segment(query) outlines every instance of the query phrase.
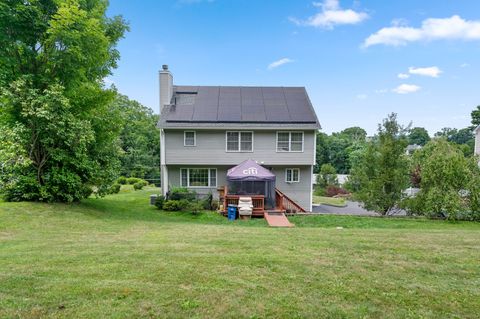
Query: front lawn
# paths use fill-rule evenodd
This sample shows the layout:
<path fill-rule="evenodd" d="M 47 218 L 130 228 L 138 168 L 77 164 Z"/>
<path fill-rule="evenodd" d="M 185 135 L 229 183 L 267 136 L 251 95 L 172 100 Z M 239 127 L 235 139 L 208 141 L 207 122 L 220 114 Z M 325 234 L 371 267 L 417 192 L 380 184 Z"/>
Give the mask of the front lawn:
<path fill-rule="evenodd" d="M 145 317 L 250 318 L 323 318 L 477 318 L 480 296 L 480 224 L 409 219 L 343 216 L 298 216 L 290 219 L 297 227 L 288 229 L 268 228 L 262 219 L 244 222 L 230 222 L 215 213 L 192 214 L 161 212 L 148 205 L 148 195 L 158 190 L 150 188 L 135 192 L 125 189 L 119 194 L 100 199 L 91 198 L 79 204 L 0 203 L 0 318 L 141 318 Z"/>

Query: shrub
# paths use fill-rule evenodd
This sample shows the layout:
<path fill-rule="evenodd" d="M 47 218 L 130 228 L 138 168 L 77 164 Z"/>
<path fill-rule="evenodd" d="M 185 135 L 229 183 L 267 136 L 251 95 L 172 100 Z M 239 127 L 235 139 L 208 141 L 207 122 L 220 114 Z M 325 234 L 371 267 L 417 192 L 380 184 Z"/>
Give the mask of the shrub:
<path fill-rule="evenodd" d="M 165 201 L 165 197 L 162 195 L 160 195 L 156 197 L 154 205 L 159 209 L 163 209 L 163 208 Z"/>
<path fill-rule="evenodd" d="M 182 209 L 181 204 L 179 200 L 166 200 L 163 205 L 163 209 L 167 211 L 178 211 Z"/>
<path fill-rule="evenodd" d="M 219 209 L 219 204 L 220 206 L 219 200 L 212 200 L 211 206 L 211 210 L 216 211 Z"/>
<path fill-rule="evenodd" d="M 144 187 L 144 183 L 140 182 L 136 182 L 138 183 L 133 184 L 134 190 L 140 190 Z"/>
<path fill-rule="evenodd" d="M 340 187 L 333 185 L 329 185 L 326 189 L 326 196 L 331 197 L 338 195 L 345 195 L 350 193 L 346 190 Z"/>
<path fill-rule="evenodd" d="M 186 188 L 173 188 L 169 191 L 168 195 L 168 199 L 171 200 L 183 200 L 181 199 L 189 200 L 191 201 L 196 200 L 196 193 L 192 191 L 190 191 Z"/>
<path fill-rule="evenodd" d="M 142 179 L 134 177 L 130 177 L 126 179 L 127 184 L 132 185 L 141 181 L 142 181 Z"/>
<path fill-rule="evenodd" d="M 163 209 L 166 211 L 177 211 L 184 210 L 190 207 L 191 203 L 190 201 L 184 199 L 180 200 L 173 200 L 169 199 L 169 200 L 164 201 L 163 205 Z"/>
<path fill-rule="evenodd" d="M 212 210 L 212 207 L 213 195 L 210 193 L 206 198 L 202 200 L 201 204 L 202 204 L 203 209 L 208 210 Z"/>
<path fill-rule="evenodd" d="M 194 215 L 198 215 L 204 207 L 203 208 L 203 204 L 197 201 L 195 202 L 190 202 L 188 206 L 188 208 L 191 212 Z"/>
<path fill-rule="evenodd" d="M 117 180 L 116 182 L 121 185 L 123 185 L 127 184 L 127 178 L 124 176 L 120 176 Z"/>
<path fill-rule="evenodd" d="M 325 196 L 326 192 L 325 188 L 317 186 L 316 186 L 314 190 L 314 195 L 319 196 Z"/>
<path fill-rule="evenodd" d="M 112 194 L 118 194 L 121 188 L 121 185 L 118 183 L 114 183 L 114 184 L 110 186 L 109 193 Z"/>
<path fill-rule="evenodd" d="M 323 164 L 321 167 L 319 174 L 317 176 L 317 184 L 321 187 L 325 187 L 328 185 L 335 185 L 338 183 L 336 169 L 330 164 Z"/>

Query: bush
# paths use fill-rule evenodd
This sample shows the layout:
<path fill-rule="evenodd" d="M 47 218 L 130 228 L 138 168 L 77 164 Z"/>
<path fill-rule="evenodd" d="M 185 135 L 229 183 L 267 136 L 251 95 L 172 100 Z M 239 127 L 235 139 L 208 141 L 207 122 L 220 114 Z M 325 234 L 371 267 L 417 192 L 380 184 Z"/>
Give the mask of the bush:
<path fill-rule="evenodd" d="M 184 199 L 188 201 L 191 201 L 196 200 L 196 193 L 192 191 L 190 191 L 186 188 L 173 188 L 169 191 L 168 196 L 167 196 L 169 200 L 180 200 Z"/>
<path fill-rule="evenodd" d="M 156 197 L 154 205 L 159 209 L 163 209 L 164 208 L 165 198 L 163 195 L 160 195 Z"/>
<path fill-rule="evenodd" d="M 127 184 L 127 178 L 124 176 L 120 176 L 117 180 L 116 182 L 121 185 L 123 185 Z"/>
<path fill-rule="evenodd" d="M 314 190 L 314 195 L 319 196 L 325 196 L 326 192 L 325 188 L 317 186 L 316 186 Z"/>
<path fill-rule="evenodd" d="M 206 198 L 202 200 L 201 204 L 202 204 L 203 209 L 208 210 L 212 210 L 212 207 L 213 195 L 210 193 Z"/>
<path fill-rule="evenodd" d="M 126 179 L 127 184 L 132 185 L 136 184 L 137 183 L 142 181 L 142 179 L 134 177 L 130 177 Z"/>
<path fill-rule="evenodd" d="M 201 203 L 197 201 L 198 202 L 190 202 L 188 208 L 194 216 L 200 214 L 201 210 L 204 208 L 202 204 Z"/>
<path fill-rule="evenodd" d="M 345 195 L 350 193 L 346 190 L 340 187 L 333 185 L 328 185 L 326 189 L 326 196 L 328 197 L 332 197 L 338 195 Z"/>
<path fill-rule="evenodd" d="M 211 210 L 216 211 L 219 209 L 220 204 L 219 200 L 212 200 L 211 206 Z"/>
<path fill-rule="evenodd" d="M 114 184 L 110 186 L 109 193 L 112 194 L 118 194 L 121 188 L 121 185 L 118 183 L 114 183 Z"/>
<path fill-rule="evenodd" d="M 145 186 L 143 182 L 142 184 L 141 180 L 140 182 L 136 182 L 138 183 L 133 184 L 134 190 L 140 190 Z"/>
<path fill-rule="evenodd" d="M 188 207 L 190 203 L 186 200 L 166 200 L 163 204 L 163 209 L 167 211 L 179 211 L 184 209 Z"/>

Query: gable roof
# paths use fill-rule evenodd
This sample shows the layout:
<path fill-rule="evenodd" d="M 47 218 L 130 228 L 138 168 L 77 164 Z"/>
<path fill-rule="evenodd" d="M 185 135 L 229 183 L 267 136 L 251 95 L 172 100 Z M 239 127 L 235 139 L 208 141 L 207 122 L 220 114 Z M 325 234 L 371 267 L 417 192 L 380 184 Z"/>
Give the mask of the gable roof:
<path fill-rule="evenodd" d="M 279 127 L 283 126 L 304 128 L 319 129 L 320 125 L 307 93 L 304 87 L 253 87 L 231 86 L 174 86 L 171 104 L 165 107 L 162 111 L 159 127 L 221 127 L 227 124 L 236 124 L 244 126 Z"/>

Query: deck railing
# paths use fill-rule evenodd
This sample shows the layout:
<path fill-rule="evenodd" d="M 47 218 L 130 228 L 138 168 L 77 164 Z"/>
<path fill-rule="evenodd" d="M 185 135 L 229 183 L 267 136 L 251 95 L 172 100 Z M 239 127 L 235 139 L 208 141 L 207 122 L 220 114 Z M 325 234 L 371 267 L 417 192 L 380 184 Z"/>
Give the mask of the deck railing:
<path fill-rule="evenodd" d="M 265 212 L 265 195 L 240 195 L 228 194 L 228 190 L 227 186 L 218 189 L 220 197 L 220 199 L 223 204 L 224 209 L 223 211 L 225 214 L 229 205 L 238 205 L 240 197 L 247 196 L 252 198 L 253 208 L 253 215 L 258 215 L 262 216 Z M 278 189 L 275 189 L 276 197 L 275 210 L 283 211 L 289 214 L 300 212 L 306 212 L 303 208 Z"/>
<path fill-rule="evenodd" d="M 305 212 L 305 210 L 299 205 L 278 189 L 275 189 L 276 193 L 276 203 L 279 210 L 284 211 L 288 214 L 293 214 L 299 212 Z"/>

